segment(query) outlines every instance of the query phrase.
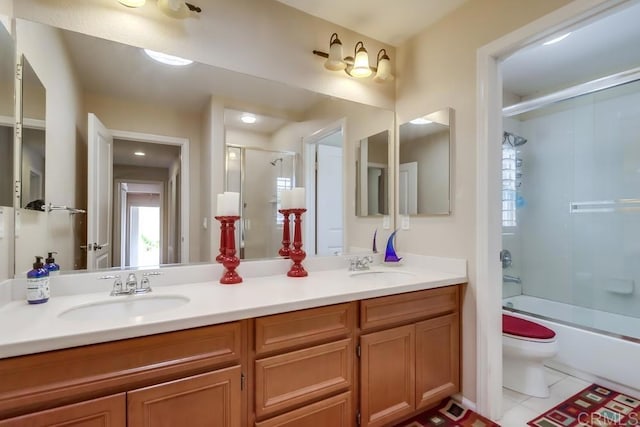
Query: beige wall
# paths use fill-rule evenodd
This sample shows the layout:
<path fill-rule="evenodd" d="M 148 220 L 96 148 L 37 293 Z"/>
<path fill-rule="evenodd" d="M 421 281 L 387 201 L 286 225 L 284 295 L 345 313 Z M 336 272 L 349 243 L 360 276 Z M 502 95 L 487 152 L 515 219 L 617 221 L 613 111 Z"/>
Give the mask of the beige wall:
<path fill-rule="evenodd" d="M 207 0 L 199 3 L 205 11 L 198 18 L 179 20 L 167 17 L 156 6 L 156 1 L 148 1 L 142 9 L 129 9 L 112 0 L 79 1 L 75 0 L 19 0 L 14 3 L 15 16 L 136 46 L 149 48 L 189 58 L 204 63 L 276 81 L 326 94 L 392 109 L 394 102 L 394 85 L 360 81 L 345 78 L 343 73 L 330 73 L 323 68 L 324 59 L 311 54 L 314 49 L 327 50 L 332 32 L 338 32 L 347 52 L 361 39 L 372 56 L 384 47 L 391 57 L 395 57 L 395 48 L 299 11 L 274 0 Z"/>
<path fill-rule="evenodd" d="M 470 285 L 464 298 L 463 321 L 463 394 L 469 399 L 476 400 L 475 378 L 476 370 L 475 295 L 483 290 L 475 288 L 475 245 L 476 125 L 476 49 L 569 2 L 569 0 L 470 0 L 457 10 L 404 44 L 397 49 L 396 111 L 398 123 L 447 107 L 452 107 L 455 111 L 456 122 L 455 126 L 456 140 L 453 179 L 454 191 L 451 216 L 434 218 L 416 218 L 411 220 L 411 230 L 399 233 L 397 241 L 398 250 L 430 255 L 461 257 L 468 260 Z"/>

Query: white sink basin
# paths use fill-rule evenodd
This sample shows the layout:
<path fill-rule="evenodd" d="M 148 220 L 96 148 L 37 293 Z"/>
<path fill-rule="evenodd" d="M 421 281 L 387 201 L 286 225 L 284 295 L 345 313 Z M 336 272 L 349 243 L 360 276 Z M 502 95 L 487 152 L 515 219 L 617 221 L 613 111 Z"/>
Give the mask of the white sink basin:
<path fill-rule="evenodd" d="M 142 316 L 179 307 L 187 303 L 191 300 L 186 297 L 178 295 L 134 295 L 130 296 L 114 296 L 107 300 L 75 306 L 59 314 L 58 317 L 66 320 L 77 321 L 82 321 L 100 319 L 108 319 L 129 318 Z"/>
<path fill-rule="evenodd" d="M 414 276 L 414 273 L 404 270 L 390 269 L 392 268 L 386 269 L 383 268 L 379 269 L 373 268 L 369 270 L 353 271 L 349 273 L 350 277 L 356 278 L 359 277 L 367 277 L 376 276 L 388 278 L 394 278 L 401 279 L 406 278 L 409 276 Z"/>

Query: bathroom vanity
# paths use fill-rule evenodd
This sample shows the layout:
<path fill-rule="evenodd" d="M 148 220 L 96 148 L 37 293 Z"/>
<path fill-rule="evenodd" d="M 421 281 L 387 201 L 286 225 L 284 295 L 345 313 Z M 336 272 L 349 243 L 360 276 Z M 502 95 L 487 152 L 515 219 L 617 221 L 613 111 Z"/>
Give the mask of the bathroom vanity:
<path fill-rule="evenodd" d="M 31 327 L 20 322 L 25 305 L 15 300 L 0 307 L 0 320 L 11 314 L 14 327 L 3 326 L 0 347 L 0 426 L 46 425 L 72 421 L 78 425 L 135 426 L 139 425 L 240 426 L 347 426 L 351 425 L 384 426 L 400 421 L 459 391 L 460 383 L 460 301 L 467 272 L 462 260 L 461 268 L 435 269 L 434 264 L 384 268 L 374 266 L 372 271 L 349 273 L 345 268 L 314 271 L 306 279 L 289 279 L 280 274 L 246 278 L 242 285 L 224 287 L 213 280 L 199 283 L 155 286 L 154 298 L 181 295 L 189 301 L 179 307 L 124 319 L 64 319 L 70 307 L 102 307 L 91 298 L 110 298 L 104 292 L 53 297 L 40 313 L 30 310 L 37 328 L 49 324 L 49 329 L 30 340 Z M 219 266 L 203 266 L 217 275 Z M 124 298 L 147 298 L 143 295 Z"/>

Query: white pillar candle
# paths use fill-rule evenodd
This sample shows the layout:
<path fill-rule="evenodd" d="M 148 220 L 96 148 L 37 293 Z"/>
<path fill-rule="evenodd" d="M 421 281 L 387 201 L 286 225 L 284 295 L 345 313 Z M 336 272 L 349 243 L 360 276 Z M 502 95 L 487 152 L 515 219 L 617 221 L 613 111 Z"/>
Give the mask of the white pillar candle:
<path fill-rule="evenodd" d="M 227 216 L 239 216 L 239 193 L 235 192 L 223 192 L 223 201 L 222 205 L 223 205 L 222 215 Z"/>
<path fill-rule="evenodd" d="M 298 209 L 305 208 L 306 204 L 305 193 L 305 188 L 303 187 L 297 187 L 290 191 L 292 191 L 292 201 L 291 201 L 293 209 Z"/>
<path fill-rule="evenodd" d="M 281 199 L 280 201 L 281 209 L 291 209 L 292 207 L 292 191 L 290 190 L 282 190 L 280 195 Z"/>
<path fill-rule="evenodd" d="M 217 195 L 216 215 L 217 216 L 222 216 L 224 199 L 224 195 L 222 193 Z"/>

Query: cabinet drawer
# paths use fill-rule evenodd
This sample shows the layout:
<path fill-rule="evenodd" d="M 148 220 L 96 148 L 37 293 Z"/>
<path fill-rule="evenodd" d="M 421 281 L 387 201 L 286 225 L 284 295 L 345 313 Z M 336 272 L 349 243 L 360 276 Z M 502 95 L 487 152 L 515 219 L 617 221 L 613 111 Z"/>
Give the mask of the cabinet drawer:
<path fill-rule="evenodd" d="M 0 418 L 27 413 L 92 398 L 105 393 L 113 393 L 181 377 L 239 361 L 242 337 L 240 322 L 224 324 L 85 346 L 0 360 Z"/>
<path fill-rule="evenodd" d="M 458 285 L 440 288 L 408 293 L 365 300 L 361 301 L 360 317 L 362 330 L 368 330 L 376 328 L 401 324 L 436 316 L 456 311 L 458 307 L 459 295 Z"/>
<path fill-rule="evenodd" d="M 269 352 L 286 350 L 303 345 L 312 345 L 323 341 L 345 337 L 349 335 L 355 320 L 355 303 L 347 303 L 263 317 L 255 319 L 255 342 L 256 354 L 260 355 Z"/>
<path fill-rule="evenodd" d="M 352 385 L 353 347 L 351 338 L 258 360 L 255 363 L 255 396 L 256 416 L 260 418 L 277 413 L 348 388 Z"/>
<path fill-rule="evenodd" d="M 350 391 L 342 394 L 329 398 L 275 417 L 265 421 L 256 423 L 255 427 L 319 427 L 323 426 L 340 427 L 348 427 L 352 425 L 351 396 Z"/>

